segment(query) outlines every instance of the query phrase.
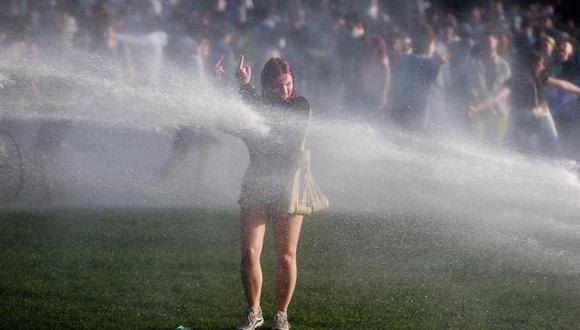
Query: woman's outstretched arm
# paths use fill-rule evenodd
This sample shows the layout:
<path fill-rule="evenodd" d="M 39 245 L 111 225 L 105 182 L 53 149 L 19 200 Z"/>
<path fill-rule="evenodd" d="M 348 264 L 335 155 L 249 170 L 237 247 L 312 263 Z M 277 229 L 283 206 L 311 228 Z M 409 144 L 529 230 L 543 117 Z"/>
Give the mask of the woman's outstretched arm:
<path fill-rule="evenodd" d="M 560 89 L 567 92 L 578 94 L 580 94 L 580 87 L 579 87 L 572 83 L 571 82 L 550 77 L 549 79 L 548 77 L 548 85 L 555 88 Z"/>

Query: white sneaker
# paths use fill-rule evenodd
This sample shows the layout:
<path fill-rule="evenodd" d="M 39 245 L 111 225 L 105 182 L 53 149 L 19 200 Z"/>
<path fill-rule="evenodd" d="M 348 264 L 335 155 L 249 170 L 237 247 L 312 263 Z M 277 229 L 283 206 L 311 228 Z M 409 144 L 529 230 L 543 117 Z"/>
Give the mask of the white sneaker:
<path fill-rule="evenodd" d="M 288 330 L 290 329 L 290 325 L 288 321 L 287 314 L 286 312 L 282 311 L 278 311 L 274 316 L 273 322 L 272 325 L 272 330 Z"/>
<path fill-rule="evenodd" d="M 236 329 L 239 330 L 252 330 L 261 327 L 264 323 L 264 321 L 261 308 L 258 307 L 257 309 L 249 308 L 245 314 L 242 320 Z"/>

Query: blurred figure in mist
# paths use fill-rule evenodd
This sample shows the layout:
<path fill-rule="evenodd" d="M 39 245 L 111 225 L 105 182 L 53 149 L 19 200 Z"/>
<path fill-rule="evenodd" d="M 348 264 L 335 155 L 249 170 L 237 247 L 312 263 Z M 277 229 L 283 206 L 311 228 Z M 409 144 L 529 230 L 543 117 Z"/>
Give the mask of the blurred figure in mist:
<path fill-rule="evenodd" d="M 337 106 L 340 101 L 336 99 L 334 93 L 336 86 L 336 71 L 334 68 L 334 50 L 336 49 L 337 29 L 336 19 L 331 14 L 331 10 L 329 1 L 313 1 L 305 4 L 309 7 L 308 15 L 305 19 L 304 26 L 305 31 L 299 39 L 289 39 L 296 42 L 293 57 L 304 57 L 304 77 L 306 85 L 301 88 L 309 91 L 312 103 L 317 104 L 326 104 L 328 107 L 321 106 L 319 110 L 324 111 L 328 108 L 333 108 Z M 304 40 L 306 44 L 297 44 L 301 39 Z M 292 41 L 288 46 L 293 46 Z"/>
<path fill-rule="evenodd" d="M 9 130 L 13 128 L 15 119 L 9 117 L 10 112 L 17 112 L 25 105 L 29 105 L 34 104 L 34 100 L 38 100 L 38 88 L 34 80 L 16 67 L 10 65 L 13 63 L 19 64 L 26 61 L 38 59 L 38 48 L 34 42 L 29 29 L 30 21 L 28 17 L 22 16 L 11 17 L 3 28 L 2 48 L 0 48 L 0 94 L 2 102 L 2 108 L 0 114 L 0 124 L 1 128 Z"/>
<path fill-rule="evenodd" d="M 36 44 L 42 52 L 52 52 L 59 46 L 59 26 L 60 14 L 55 1 L 38 1 L 30 3 L 30 11 L 28 16 L 30 19 L 30 23 L 29 28 L 31 31 Z"/>
<path fill-rule="evenodd" d="M 448 114 L 447 118 L 450 122 L 443 126 L 444 128 L 461 129 L 465 129 L 465 114 L 464 109 L 468 106 L 469 98 L 469 92 L 467 80 L 470 74 L 469 70 L 469 66 L 472 56 L 472 52 L 475 42 L 472 38 L 470 25 L 465 24 L 459 25 L 457 35 L 459 39 L 451 44 L 449 48 L 451 56 L 448 66 L 449 68 L 449 86 L 445 91 L 445 98 L 448 109 Z"/>
<path fill-rule="evenodd" d="M 391 71 L 386 42 L 382 36 L 378 35 L 374 35 L 370 37 L 369 52 L 362 68 L 362 85 L 369 99 L 370 106 L 378 110 L 380 116 L 384 116 L 385 114 L 390 89 L 391 77 Z"/>
<path fill-rule="evenodd" d="M 568 93 L 555 88 L 550 88 L 547 93 L 548 104 L 560 133 L 562 144 L 567 149 L 577 149 L 576 144 L 578 137 L 578 126 L 580 123 L 580 115 L 577 110 L 579 106 L 579 97 L 572 93 Z M 550 64 L 547 70 L 551 76 L 578 84 L 580 83 L 580 66 L 574 60 L 574 47 L 570 40 L 565 39 L 560 42 L 554 59 Z M 576 157 L 579 155 L 572 155 Z"/>
<path fill-rule="evenodd" d="M 493 22 L 494 26 L 498 29 L 504 30 L 509 28 L 510 24 L 509 25 L 508 15 L 506 12 L 504 2 L 503 0 L 493 0 L 489 15 L 490 22 Z"/>
<path fill-rule="evenodd" d="M 49 202 L 53 200 L 58 192 L 58 170 L 56 159 L 69 124 L 67 120 L 50 119 L 51 114 L 63 110 L 61 105 L 71 96 L 69 87 L 66 81 L 53 77 L 29 76 L 17 67 L 21 61 L 28 61 L 32 63 L 39 60 L 37 47 L 30 34 L 30 21 L 25 17 L 17 17 L 9 26 L 5 40 L 5 46 L 0 57 L 2 63 L 2 67 L 6 69 L 5 76 L 11 81 L 2 91 L 3 104 L 9 112 L 32 111 L 38 112 L 38 129 L 33 139 L 32 154 L 31 154 L 33 177 L 37 179 L 35 187 L 38 199 L 42 202 Z M 19 118 L 2 118 L 2 125 L 9 130 L 14 129 L 16 123 L 10 121 L 19 121 Z"/>
<path fill-rule="evenodd" d="M 61 13 L 58 27 L 61 47 L 64 52 L 70 52 L 73 48 L 76 35 L 79 31 L 79 27 L 76 19 L 72 14 L 71 10 L 66 9 Z"/>
<path fill-rule="evenodd" d="M 129 53 L 128 59 L 129 71 L 130 75 L 134 81 L 144 84 L 154 84 L 159 83 L 162 76 L 164 60 L 164 50 L 168 41 L 168 35 L 162 28 L 157 18 L 148 18 L 141 27 L 143 31 L 131 33 L 116 32 L 115 37 L 117 41 L 126 45 Z"/>
<path fill-rule="evenodd" d="M 468 18 L 468 23 L 471 27 L 473 36 L 476 40 L 480 38 L 486 30 L 486 23 L 487 23 L 484 19 L 484 9 L 478 6 L 472 8 Z"/>
<path fill-rule="evenodd" d="M 379 109 L 383 109 L 386 104 L 390 80 L 390 69 L 386 43 L 384 39 L 378 35 L 371 36 L 366 32 L 363 20 L 357 15 L 353 13 L 345 16 L 345 28 L 339 37 L 337 46 L 338 68 L 340 75 L 340 80 L 344 89 L 343 101 L 346 108 L 362 118 L 368 120 L 373 120 L 380 114 Z"/>
<path fill-rule="evenodd" d="M 92 51 L 98 51 L 106 49 L 106 37 L 104 32 L 111 21 L 113 9 L 110 3 L 104 0 L 97 0 L 91 7 L 86 8 L 80 21 L 79 20 L 81 37 L 80 44 Z"/>
<path fill-rule="evenodd" d="M 31 10 L 30 14 L 31 22 L 30 28 L 37 44 L 38 44 L 43 54 L 68 55 L 73 50 L 76 37 L 79 30 L 79 26 L 76 19 L 73 14 L 74 12 L 74 6 L 61 3 L 48 2 L 38 2 L 31 4 Z"/>
<path fill-rule="evenodd" d="M 169 158 L 162 167 L 159 176 L 162 178 L 168 178 L 186 161 L 192 150 L 195 151 L 194 167 L 192 171 L 194 178 L 194 182 L 202 186 L 209 157 L 214 147 L 220 145 L 219 141 L 211 132 L 207 127 L 197 126 L 195 124 L 189 125 L 184 124 L 178 126 L 172 145 L 171 153 Z M 207 76 L 213 73 L 213 59 L 210 55 L 212 52 L 210 46 L 210 41 L 207 37 L 197 33 L 191 33 L 189 36 L 180 38 L 178 41 L 178 47 L 174 56 L 175 61 L 173 63 L 180 70 L 187 73 L 188 75 L 202 84 L 210 83 Z M 229 47 L 228 32 L 225 30 L 216 31 L 218 50 L 221 57 L 233 60 L 233 55 Z"/>
<path fill-rule="evenodd" d="M 66 120 L 46 120 L 40 125 L 34 140 L 34 155 L 33 159 L 37 176 L 38 174 L 40 192 L 39 199 L 42 202 L 52 202 L 60 192 L 59 181 L 58 179 L 59 175 L 57 160 L 58 152 L 59 152 L 63 141 L 70 126 L 70 121 Z M 65 88 L 62 92 L 66 92 Z"/>
<path fill-rule="evenodd" d="M 288 21 L 287 26 L 281 34 L 280 39 L 282 42 L 278 45 L 283 46 L 285 57 L 295 65 L 292 66 L 297 77 L 302 77 L 302 79 L 296 81 L 298 88 L 304 89 L 306 84 L 305 80 L 306 76 L 307 57 L 304 53 L 304 49 L 309 48 L 311 43 L 308 27 L 306 25 L 304 10 L 299 6 L 295 6 L 297 7 L 289 11 L 288 16 Z"/>
<path fill-rule="evenodd" d="M 521 30 L 517 33 L 514 39 L 514 45 L 518 54 L 527 54 L 533 51 L 536 44 L 537 40 L 534 28 L 528 20 L 522 23 Z"/>
<path fill-rule="evenodd" d="M 397 32 L 393 32 L 387 36 L 387 51 L 389 56 L 389 60 L 391 69 L 391 74 L 392 76 L 396 75 L 396 70 L 400 58 L 403 54 L 403 49 L 404 37 L 401 33 Z"/>
<path fill-rule="evenodd" d="M 471 104 L 478 104 L 488 99 L 499 91 L 511 77 L 511 71 L 510 66 L 506 60 L 498 54 L 499 38 L 499 33 L 492 31 L 488 31 L 478 45 L 474 51 L 474 55 L 470 63 L 467 72 L 467 80 L 469 88 L 469 96 L 471 100 Z M 489 107 L 488 111 L 477 113 L 470 117 L 472 126 L 476 137 L 481 141 L 499 145 L 504 141 L 507 132 L 509 119 L 509 107 L 506 99 L 501 99 L 495 104 Z"/>
<path fill-rule="evenodd" d="M 566 80 L 573 81 L 577 80 L 580 76 L 580 68 L 579 64 L 574 61 L 574 56 L 575 52 L 574 47 L 571 40 L 565 39 L 560 42 L 557 51 L 554 58 L 554 61 L 552 61 L 547 69 L 550 74 L 555 77 Z"/>
<path fill-rule="evenodd" d="M 444 23 L 441 32 L 442 36 L 441 39 L 437 44 L 437 54 L 442 57 L 448 56 L 449 60 L 442 64 L 430 94 L 428 107 L 427 120 L 434 128 L 446 132 L 463 128 L 464 118 L 464 110 L 466 106 L 464 99 L 466 95 L 465 78 L 472 45 L 468 29 L 463 26 L 457 34 L 455 25 L 451 23 Z"/>
<path fill-rule="evenodd" d="M 414 53 L 409 55 L 405 55 L 401 56 L 398 65 L 397 75 L 393 77 L 391 98 L 392 102 L 392 108 L 391 115 L 394 122 L 402 128 L 416 132 L 423 131 L 427 128 L 427 120 L 426 116 L 428 104 L 428 100 L 432 86 L 436 79 L 441 66 L 447 58 L 446 55 L 442 57 L 435 53 L 436 43 L 435 35 L 430 26 L 422 26 L 420 30 L 413 39 Z"/>
<path fill-rule="evenodd" d="M 543 35 L 545 36 L 542 36 L 538 45 L 539 47 L 539 51 L 542 56 L 545 60 L 546 61 L 546 65 L 549 67 L 554 59 L 554 52 L 556 45 L 555 39 L 547 35 Z"/>
<path fill-rule="evenodd" d="M 509 31 L 503 30 L 499 34 L 498 54 L 510 64 L 510 67 L 513 63 L 513 60 L 516 55 L 515 50 L 513 46 L 512 40 L 512 36 Z"/>
<path fill-rule="evenodd" d="M 228 23 L 224 22 L 214 27 L 212 34 L 212 40 L 210 40 L 209 64 L 217 63 L 220 58 L 224 57 L 224 67 L 229 68 L 236 66 L 236 61 L 232 43 L 233 43 L 234 37 L 233 32 L 235 28 Z M 209 70 L 213 70 L 213 66 L 210 66 Z M 206 58 L 206 65 L 208 65 Z"/>
<path fill-rule="evenodd" d="M 127 83 L 131 83 L 133 78 L 130 64 L 131 61 L 129 49 L 127 45 L 118 41 L 117 36 L 118 27 L 116 22 L 111 21 L 103 26 L 104 30 L 102 32 L 104 39 L 104 47 L 94 51 L 94 52 L 106 65 L 102 65 L 100 69 L 107 71 L 108 78 Z"/>

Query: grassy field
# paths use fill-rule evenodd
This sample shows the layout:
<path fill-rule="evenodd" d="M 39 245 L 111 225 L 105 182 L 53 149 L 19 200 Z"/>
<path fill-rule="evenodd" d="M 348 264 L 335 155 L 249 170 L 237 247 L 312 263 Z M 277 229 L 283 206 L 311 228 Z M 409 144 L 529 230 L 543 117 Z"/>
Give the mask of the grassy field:
<path fill-rule="evenodd" d="M 198 329 L 233 329 L 245 309 L 238 271 L 239 228 L 236 213 L 189 209 L 115 210 L 70 209 L 35 211 L 0 211 L 0 329 L 174 329 L 180 325 Z M 533 261 L 519 258 L 493 248 L 471 247 L 449 233 L 443 224 L 413 217 L 385 218 L 357 216 L 317 215 L 305 221 L 299 252 L 299 282 L 289 314 L 293 329 L 576 329 L 580 326 L 580 276 L 573 273 L 558 273 L 535 267 Z M 270 232 L 263 260 L 265 276 L 263 307 L 269 327 L 273 298 L 274 258 Z"/>

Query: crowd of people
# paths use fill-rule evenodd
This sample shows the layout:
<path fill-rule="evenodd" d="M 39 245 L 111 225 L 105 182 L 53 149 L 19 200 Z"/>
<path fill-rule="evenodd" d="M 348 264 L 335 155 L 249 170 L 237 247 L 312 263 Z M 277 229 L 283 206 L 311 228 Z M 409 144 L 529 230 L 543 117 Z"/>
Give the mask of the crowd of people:
<path fill-rule="evenodd" d="M 461 129 L 471 131 L 477 139 L 497 145 L 521 144 L 522 139 L 515 138 L 523 124 L 528 146 L 520 148 L 545 156 L 561 154 L 561 144 L 572 146 L 577 139 L 578 101 L 572 84 L 580 81 L 579 56 L 575 49 L 580 32 L 573 15 L 575 7 L 560 1 L 519 1 L 499 0 L 458 2 L 453 6 L 440 4 L 433 0 L 397 1 L 294 0 L 288 1 L 266 0 L 54 0 L 50 1 L 12 0 L 1 3 L 0 52 L 4 57 L 14 53 L 22 55 L 62 52 L 79 49 L 109 57 L 121 66 L 119 77 L 145 83 L 161 79 L 168 64 L 176 67 L 196 78 L 210 76 L 216 62 L 223 56 L 225 68 L 235 68 L 238 54 L 247 54 L 252 66 L 259 67 L 271 57 L 286 58 L 294 67 L 297 86 L 311 101 L 318 115 L 350 115 L 377 123 L 392 123 L 413 131 Z M 522 108 L 545 108 L 542 124 L 519 118 Z M 181 152 L 189 134 L 185 127 L 176 139 L 176 151 Z M 544 69 L 535 73 L 533 59 L 541 59 Z M 536 82 L 525 85 L 525 79 Z"/>
<path fill-rule="evenodd" d="M 143 83 L 161 80 L 168 65 L 175 67 L 197 79 L 212 76 L 215 63 L 223 56 L 226 69 L 235 68 L 238 54 L 247 54 L 251 66 L 260 67 L 271 57 L 286 58 L 294 67 L 297 87 L 310 99 L 317 115 L 355 116 L 373 123 L 393 124 L 412 131 L 466 131 L 485 143 L 513 146 L 520 150 L 543 156 L 574 155 L 579 119 L 577 89 L 574 84 L 580 82 L 580 57 L 576 51 L 580 31 L 574 18 L 575 6 L 556 0 L 536 1 L 494 0 L 439 3 L 435 0 L 395 1 L 370 0 L 360 1 L 330 0 L 151 0 L 143 1 L 121 0 L 11 0 L 0 3 L 0 57 L 29 57 L 65 53 L 78 49 L 107 57 L 119 66 L 117 78 Z M 194 140 L 199 140 L 209 148 L 215 141 L 196 128 L 182 127 L 176 135 L 175 156 L 162 172 L 169 173 Z"/>
<path fill-rule="evenodd" d="M 260 258 L 268 220 L 273 222 L 278 262 L 273 330 L 290 329 L 287 312 L 296 283 L 297 272 L 296 253 L 303 217 L 308 214 L 287 210 L 288 179 L 305 160 L 304 145 L 311 107 L 321 115 L 355 118 L 380 128 L 391 125 L 418 135 L 435 131 L 465 131 L 488 145 L 512 147 L 522 153 L 545 157 L 567 156 L 561 145 L 575 146 L 578 137 L 580 80 L 580 56 L 574 51 L 580 30 L 563 1 L 457 1 L 454 8 L 425 0 L 406 1 L 288 0 L 11 0 L 0 3 L 0 60 L 33 58 L 81 51 L 96 54 L 118 69 L 118 75 L 111 78 L 144 85 L 162 83 L 167 69 L 176 68 L 192 79 L 210 83 L 230 78 L 238 81 L 242 99 L 269 118 L 273 136 L 239 136 L 249 149 L 250 164 L 243 178 L 240 197 L 242 242 L 241 276 L 249 308 L 237 329 L 254 329 L 264 324 L 260 301 L 262 282 Z M 46 195 L 54 184 L 55 155 L 62 140 L 67 123 L 48 121 L 41 125 L 35 141 L 36 161 Z M 200 159 L 207 158 L 208 148 L 219 142 L 204 128 L 193 125 L 178 127 L 173 146 L 173 154 L 161 171 L 160 176 L 168 176 L 184 159 L 193 143 L 200 147 Z M 0 73 L 1 97 L 32 98 L 39 93 L 30 78 L 10 83 L 10 72 Z M 261 94 L 251 83 L 251 67 L 263 69 L 260 75 Z"/>

